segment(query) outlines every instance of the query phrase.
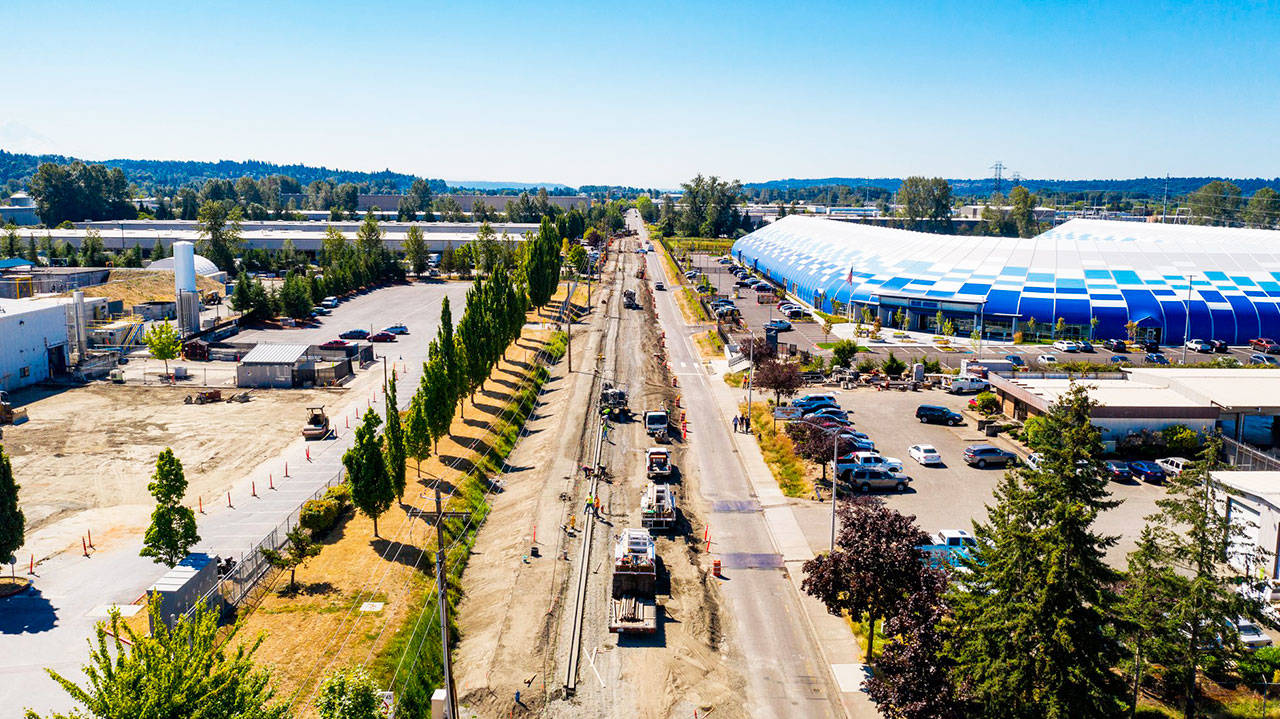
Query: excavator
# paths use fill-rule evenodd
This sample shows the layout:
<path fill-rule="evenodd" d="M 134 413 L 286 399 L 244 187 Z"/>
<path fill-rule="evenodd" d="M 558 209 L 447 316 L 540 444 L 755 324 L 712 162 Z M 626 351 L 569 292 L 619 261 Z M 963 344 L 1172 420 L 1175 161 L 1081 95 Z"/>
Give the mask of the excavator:
<path fill-rule="evenodd" d="M 0 425 L 11 424 L 17 425 L 27 421 L 28 417 L 25 409 L 14 409 L 9 393 L 0 390 Z"/>

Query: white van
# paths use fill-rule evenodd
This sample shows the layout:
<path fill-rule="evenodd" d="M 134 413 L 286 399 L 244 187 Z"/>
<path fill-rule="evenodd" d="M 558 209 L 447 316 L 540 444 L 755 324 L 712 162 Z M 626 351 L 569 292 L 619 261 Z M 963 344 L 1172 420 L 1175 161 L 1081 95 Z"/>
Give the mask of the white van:
<path fill-rule="evenodd" d="M 1156 464 L 1162 468 L 1168 475 L 1178 475 L 1182 473 L 1191 462 L 1185 458 L 1177 457 L 1168 457 L 1156 460 Z"/>
<path fill-rule="evenodd" d="M 980 392 L 988 390 L 990 385 L 987 380 L 971 375 L 964 375 L 953 378 L 948 388 L 948 392 L 955 394 L 960 394 L 970 392 Z"/>

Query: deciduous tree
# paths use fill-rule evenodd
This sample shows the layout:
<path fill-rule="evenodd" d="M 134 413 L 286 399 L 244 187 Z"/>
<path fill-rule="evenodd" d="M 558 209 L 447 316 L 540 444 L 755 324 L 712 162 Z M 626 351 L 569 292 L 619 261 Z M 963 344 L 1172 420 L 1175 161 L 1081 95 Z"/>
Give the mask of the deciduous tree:
<path fill-rule="evenodd" d="M 238 206 L 226 202 L 207 200 L 201 204 L 197 218 L 198 237 L 197 250 L 223 271 L 232 272 L 235 268 L 234 258 L 239 254 L 241 242 L 241 227 L 242 211 Z"/>
<path fill-rule="evenodd" d="M 775 403 L 779 403 L 783 397 L 789 397 L 795 394 L 804 384 L 799 368 L 796 364 L 773 359 L 762 363 L 758 362 L 754 372 L 754 381 L 758 387 L 775 392 Z"/>
<path fill-rule="evenodd" d="M 182 343 L 177 331 L 170 322 L 166 321 L 153 325 L 144 337 L 143 342 L 147 345 L 150 355 L 155 359 L 160 359 L 164 361 L 164 373 L 167 378 L 169 374 L 167 362 L 178 357 L 182 348 Z"/>
<path fill-rule="evenodd" d="M 296 568 L 305 565 L 307 561 L 321 552 L 323 546 L 313 540 L 309 530 L 300 525 L 287 532 L 285 545 L 281 551 L 265 548 L 260 550 L 263 557 L 270 565 L 278 569 L 290 571 L 290 578 L 286 589 L 291 589 L 295 587 Z"/>
<path fill-rule="evenodd" d="M 428 257 L 427 248 L 422 231 L 417 225 L 411 225 L 407 232 L 403 245 L 406 259 L 410 266 L 410 271 L 419 276 L 426 270 Z"/>
<path fill-rule="evenodd" d="M 319 690 L 315 705 L 320 719 L 380 719 L 378 687 L 362 667 L 339 669 L 326 677 Z"/>
<path fill-rule="evenodd" d="M 377 519 L 390 508 L 396 495 L 390 483 L 382 449 L 382 443 L 377 430 L 382 421 L 376 412 L 368 411 L 356 432 L 354 445 L 343 454 L 343 461 L 351 486 L 353 503 L 360 511 L 373 520 L 374 537 L 378 537 Z"/>
<path fill-rule="evenodd" d="M 181 463 L 170 449 L 166 447 L 157 458 L 155 471 L 147 489 L 156 502 L 140 554 L 172 568 L 186 556 L 192 546 L 199 542 L 194 511 L 182 504 L 188 484 Z"/>

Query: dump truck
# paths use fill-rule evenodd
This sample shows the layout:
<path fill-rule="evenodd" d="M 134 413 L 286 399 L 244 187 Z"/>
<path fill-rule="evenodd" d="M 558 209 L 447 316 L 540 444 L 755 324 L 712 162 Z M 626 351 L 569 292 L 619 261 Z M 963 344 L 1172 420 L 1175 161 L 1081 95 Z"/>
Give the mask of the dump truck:
<path fill-rule="evenodd" d="M 647 475 L 649 478 L 660 477 L 665 478 L 671 475 L 673 468 L 669 450 L 662 448 L 649 448 L 646 454 L 646 465 Z"/>
<path fill-rule="evenodd" d="M 654 529 L 666 529 L 674 526 L 677 518 L 675 494 L 670 485 L 650 482 L 642 499 L 641 512 L 641 522 L 643 527 Z"/>
<path fill-rule="evenodd" d="M 656 571 L 656 558 L 654 541 L 648 529 L 640 528 L 626 528 L 620 535 L 615 546 L 615 558 L 611 592 L 609 631 L 613 633 L 654 633 L 657 628 L 657 607 L 655 599 Z"/>
<path fill-rule="evenodd" d="M 644 418 L 646 433 L 660 443 L 668 440 L 669 416 L 665 410 L 646 411 Z"/>
<path fill-rule="evenodd" d="M 636 299 L 635 290 L 628 289 L 623 291 L 622 295 L 623 299 L 624 307 L 628 309 L 639 309 L 640 307 Z"/>
<path fill-rule="evenodd" d="M 330 428 L 329 419 L 326 414 L 322 405 L 318 407 L 308 407 L 309 415 L 307 423 L 302 430 L 302 434 L 305 440 L 316 440 L 326 438 L 330 432 Z"/>

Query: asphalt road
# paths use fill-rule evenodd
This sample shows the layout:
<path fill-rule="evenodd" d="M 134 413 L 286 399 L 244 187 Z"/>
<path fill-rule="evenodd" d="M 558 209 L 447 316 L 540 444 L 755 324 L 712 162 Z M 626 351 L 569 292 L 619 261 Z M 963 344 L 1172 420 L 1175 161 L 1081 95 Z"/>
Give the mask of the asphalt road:
<path fill-rule="evenodd" d="M 666 334 L 670 365 L 680 384 L 692 432 L 685 458 L 686 466 L 699 473 L 702 496 L 713 509 L 709 519 L 716 555 L 722 558 L 733 579 L 721 584 L 731 614 L 730 638 L 742 652 L 748 687 L 747 705 L 753 717 L 843 717 L 827 665 L 820 656 L 803 619 L 803 611 L 783 570 L 782 556 L 772 542 L 764 518 L 730 440 L 727 419 L 720 414 L 708 383 L 721 380 L 707 375 L 671 292 L 654 292 L 661 326 Z M 661 279 L 663 270 L 656 254 L 647 255 L 649 277 Z M 627 216 L 628 226 L 645 233 L 634 211 Z"/>
<path fill-rule="evenodd" d="M 87 558 L 67 552 L 40 565 L 34 587 L 16 596 L 0 600 L 0 707 L 8 707 L 0 715 L 17 717 L 24 706 L 42 712 L 71 710 L 70 698 L 45 673 L 46 666 L 79 681 L 79 668 L 87 657 L 87 640 L 112 605 L 129 605 L 166 572 L 164 567 L 138 556 L 142 538 L 133 536 Z M 344 416 L 371 406 L 379 412 L 379 399 L 372 395 L 382 383 L 380 370 L 358 372 L 349 400 L 329 411 L 340 431 L 336 440 L 306 444 L 299 438 L 278 457 L 263 463 L 231 489 L 236 509 L 206 507 L 208 515 L 198 517 L 198 529 L 204 540 L 197 549 L 233 556 L 251 547 L 337 471 L 344 442 L 349 442 L 351 433 L 342 429 Z M 374 351 L 402 364 L 406 371 L 399 384 L 401 406 L 406 406 L 419 377 L 429 340 L 435 331 L 442 297 L 450 295 L 455 321 L 460 316 L 467 283 L 397 285 L 353 298 L 338 308 L 327 324 L 315 329 L 290 329 L 242 333 L 238 340 L 282 342 L 313 342 L 312 337 L 335 333 L 333 326 L 357 326 L 370 322 L 383 326 L 404 321 L 412 333 L 393 345 L 383 345 Z M 281 489 L 274 492 L 265 489 L 269 474 Z M 290 479 L 280 477 L 286 460 L 290 465 Z M 250 482 L 260 490 L 258 499 L 250 497 Z M 309 447 L 313 462 L 305 458 Z M 137 481 L 146 482 L 144 472 Z"/>

